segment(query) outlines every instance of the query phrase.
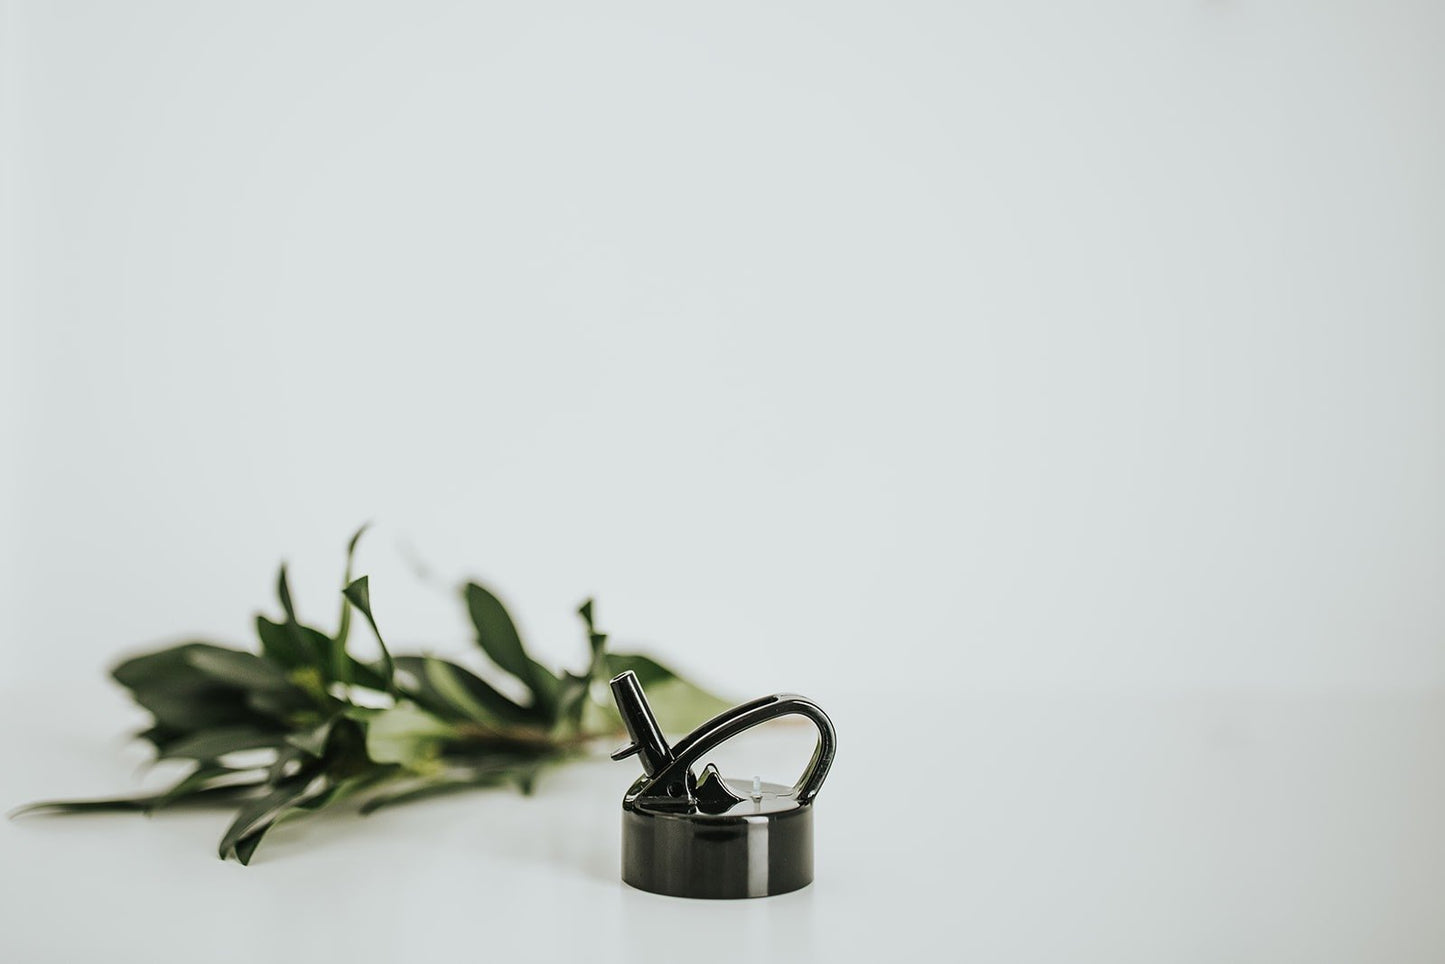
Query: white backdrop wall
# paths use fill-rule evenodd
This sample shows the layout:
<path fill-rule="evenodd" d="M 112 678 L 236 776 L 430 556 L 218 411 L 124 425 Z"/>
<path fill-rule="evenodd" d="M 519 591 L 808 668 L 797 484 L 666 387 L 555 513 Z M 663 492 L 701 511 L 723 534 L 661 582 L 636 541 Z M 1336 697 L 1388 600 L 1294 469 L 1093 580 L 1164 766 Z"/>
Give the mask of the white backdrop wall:
<path fill-rule="evenodd" d="M 360 560 L 393 642 L 460 652 L 466 630 L 441 585 L 474 574 L 498 587 L 549 660 L 577 659 L 583 643 L 571 609 L 588 593 L 620 642 L 653 647 L 729 691 L 859 689 L 874 669 L 926 687 L 1128 690 L 1402 690 L 1445 686 L 1445 177 L 1445 6 L 1394 2 L 792 3 L 10 3 L 3 4 L 3 548 L 3 674 L 22 686 L 93 676 L 116 652 L 190 633 L 240 640 L 285 556 L 306 615 L 331 620 L 344 540 L 360 521 L 377 521 Z"/>

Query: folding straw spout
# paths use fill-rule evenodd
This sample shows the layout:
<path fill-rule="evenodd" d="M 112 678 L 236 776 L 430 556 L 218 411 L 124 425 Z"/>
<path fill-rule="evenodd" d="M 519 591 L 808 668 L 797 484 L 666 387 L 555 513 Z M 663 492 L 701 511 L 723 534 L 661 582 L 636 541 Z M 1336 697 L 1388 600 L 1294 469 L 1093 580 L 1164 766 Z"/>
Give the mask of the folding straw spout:
<path fill-rule="evenodd" d="M 674 760 L 673 752 L 663 735 L 647 701 L 636 674 L 630 669 L 613 678 L 610 684 L 618 710 L 631 739 L 630 743 L 614 752 L 611 757 L 617 761 L 637 752 L 646 775 L 652 776 Z"/>

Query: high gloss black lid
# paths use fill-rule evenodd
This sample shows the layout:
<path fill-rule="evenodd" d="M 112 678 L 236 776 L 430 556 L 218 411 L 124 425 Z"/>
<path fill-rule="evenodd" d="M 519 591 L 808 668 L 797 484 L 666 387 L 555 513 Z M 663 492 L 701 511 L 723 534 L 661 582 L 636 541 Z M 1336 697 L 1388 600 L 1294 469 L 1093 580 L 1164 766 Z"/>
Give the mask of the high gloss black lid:
<path fill-rule="evenodd" d="M 612 755 L 616 760 L 637 754 L 645 771 L 624 796 L 622 876 L 627 883 L 645 890 L 675 896 L 714 898 L 765 896 L 795 890 L 811 882 L 813 861 L 812 804 L 836 753 L 836 737 L 829 717 L 813 702 L 793 694 L 777 694 L 743 704 L 713 718 L 671 747 L 663 736 L 634 673 L 626 672 L 613 679 L 611 689 L 632 741 Z M 711 763 L 697 777 L 692 769 L 702 755 L 747 729 L 783 715 L 802 715 L 818 726 L 819 742 L 807 769 L 795 786 L 724 778 Z"/>

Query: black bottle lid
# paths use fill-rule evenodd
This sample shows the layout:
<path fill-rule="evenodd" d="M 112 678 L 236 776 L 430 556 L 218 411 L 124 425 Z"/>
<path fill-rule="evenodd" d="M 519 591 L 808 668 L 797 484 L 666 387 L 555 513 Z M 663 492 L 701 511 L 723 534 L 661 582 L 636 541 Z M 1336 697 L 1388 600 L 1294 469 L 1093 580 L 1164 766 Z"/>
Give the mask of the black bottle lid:
<path fill-rule="evenodd" d="M 830 720 L 816 704 L 796 694 L 777 694 L 744 703 L 709 720 L 672 747 L 663 736 L 634 672 L 626 671 L 611 681 L 614 698 L 632 741 L 612 755 L 614 760 L 637 754 L 645 771 L 624 796 L 622 877 L 626 883 L 643 890 L 673 896 L 701 898 L 740 898 L 782 894 L 808 885 L 813 879 L 813 802 L 836 753 L 836 737 Z M 794 786 L 724 778 L 710 762 L 698 777 L 692 770 L 704 754 L 749 728 L 784 715 L 801 715 L 817 725 L 820 740 L 807 768 Z"/>

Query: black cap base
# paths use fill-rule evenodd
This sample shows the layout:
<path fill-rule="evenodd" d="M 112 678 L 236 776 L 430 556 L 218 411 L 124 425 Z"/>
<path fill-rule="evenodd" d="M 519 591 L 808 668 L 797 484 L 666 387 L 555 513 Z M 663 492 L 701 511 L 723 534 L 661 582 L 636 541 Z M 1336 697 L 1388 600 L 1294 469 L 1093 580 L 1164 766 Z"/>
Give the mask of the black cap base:
<path fill-rule="evenodd" d="M 645 891 L 676 897 L 723 899 L 770 896 L 798 890 L 813 881 L 813 808 L 811 803 L 798 803 L 790 788 L 769 783 L 752 786 L 729 780 L 728 787 L 743 799 L 723 813 L 669 812 L 624 803 L 622 877 L 627 884 Z"/>

